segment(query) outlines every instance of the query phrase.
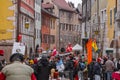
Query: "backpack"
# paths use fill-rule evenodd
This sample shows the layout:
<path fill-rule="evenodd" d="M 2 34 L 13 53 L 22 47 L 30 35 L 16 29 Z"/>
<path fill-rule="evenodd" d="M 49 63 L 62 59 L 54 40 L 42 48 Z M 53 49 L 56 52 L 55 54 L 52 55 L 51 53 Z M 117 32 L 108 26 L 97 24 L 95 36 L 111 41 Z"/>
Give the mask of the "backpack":
<path fill-rule="evenodd" d="M 85 63 L 81 62 L 79 62 L 80 70 L 84 70 L 86 67 Z"/>

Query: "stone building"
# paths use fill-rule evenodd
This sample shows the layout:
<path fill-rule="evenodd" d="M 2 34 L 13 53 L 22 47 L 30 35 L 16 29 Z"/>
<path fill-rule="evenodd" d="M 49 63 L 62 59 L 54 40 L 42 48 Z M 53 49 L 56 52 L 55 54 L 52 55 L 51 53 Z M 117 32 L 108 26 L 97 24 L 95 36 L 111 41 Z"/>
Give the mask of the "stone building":
<path fill-rule="evenodd" d="M 41 29 L 41 0 L 35 0 L 35 52 L 37 52 L 37 48 L 40 47 L 41 43 L 41 36 L 40 38 L 41 34 L 41 31 L 40 33 Z"/>
<path fill-rule="evenodd" d="M 19 22 L 18 20 L 19 24 L 18 22 L 19 26 L 17 35 L 19 36 L 19 33 L 22 37 L 21 42 L 25 44 L 26 48 L 26 52 L 28 56 L 29 56 L 34 53 L 35 45 L 35 18 L 34 20 L 35 16 L 34 18 L 35 12 L 35 0 L 25 0 L 27 1 L 23 0 L 20 0 L 19 5 L 20 9 L 19 7 L 19 14 L 18 12 L 19 18 L 18 16 Z"/>
<path fill-rule="evenodd" d="M 107 0 L 103 1 L 105 0 L 99 0 L 101 1 L 98 0 L 94 1 L 96 0 L 92 0 L 91 5 L 92 3 L 91 10 L 91 23 L 92 29 L 91 27 L 92 34 L 91 32 L 92 38 L 96 39 L 98 48 L 101 49 L 102 54 L 103 53 L 105 53 L 105 47 L 107 47 L 108 43 L 107 44 L 108 40 L 107 42 L 107 36 L 106 38 L 107 34 L 107 25 L 106 22 L 107 18 L 106 14 L 107 16 L 106 10 L 107 12 L 107 7 L 108 1 Z"/>
<path fill-rule="evenodd" d="M 5 54 L 4 56 L 7 62 L 9 61 L 9 58 L 12 52 L 13 44 L 16 41 L 18 41 L 18 37 L 21 36 L 21 43 L 24 43 L 26 47 L 26 51 L 25 53 L 29 55 L 29 54 L 34 52 L 34 46 L 35 42 L 34 37 L 35 28 L 34 23 L 34 4 L 35 4 L 34 0 L 11 0 L 7 1 L 4 0 L 0 1 L 1 4 L 0 7 L 5 7 L 0 9 L 2 9 L 1 12 L 1 18 L 0 19 L 2 19 L 4 20 L 1 20 L 2 24 L 0 23 L 1 26 L 4 26 L 0 28 L 1 31 L 0 32 L 2 31 L 3 34 L 1 35 L 0 33 L 0 48 L 4 49 Z M 2 17 L 3 15 L 5 17 L 3 18 Z"/>
<path fill-rule="evenodd" d="M 41 33 L 41 37 L 42 41 L 41 46 L 44 50 L 53 49 L 54 46 L 56 46 L 56 25 L 55 27 L 57 17 L 53 14 L 53 6 L 54 8 L 53 4 L 49 3 L 43 3 L 42 6 L 42 22 Z"/>
<path fill-rule="evenodd" d="M 57 44 L 60 44 L 56 47 L 59 49 L 68 47 L 67 46 L 69 42 L 70 43 L 74 46 L 76 43 L 80 43 L 81 37 L 81 23 L 80 25 L 81 20 L 80 15 L 76 10 L 75 8 L 71 7 L 70 6 L 65 0 L 53 0 L 53 3 L 57 6 L 54 8 L 58 9 L 54 12 L 56 12 L 55 15 L 57 12 L 59 19 L 57 24 L 58 24 L 57 34 L 58 34 L 57 38 L 58 36 L 57 40 Z"/>

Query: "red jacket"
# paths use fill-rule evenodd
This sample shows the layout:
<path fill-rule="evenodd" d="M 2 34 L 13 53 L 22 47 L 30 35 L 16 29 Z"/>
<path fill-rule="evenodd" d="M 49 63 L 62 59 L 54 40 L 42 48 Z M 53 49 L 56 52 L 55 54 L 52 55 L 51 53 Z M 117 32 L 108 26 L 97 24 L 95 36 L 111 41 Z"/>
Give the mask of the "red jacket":
<path fill-rule="evenodd" d="M 116 80 L 120 80 L 120 72 L 113 72 L 112 74 L 112 78 Z"/>

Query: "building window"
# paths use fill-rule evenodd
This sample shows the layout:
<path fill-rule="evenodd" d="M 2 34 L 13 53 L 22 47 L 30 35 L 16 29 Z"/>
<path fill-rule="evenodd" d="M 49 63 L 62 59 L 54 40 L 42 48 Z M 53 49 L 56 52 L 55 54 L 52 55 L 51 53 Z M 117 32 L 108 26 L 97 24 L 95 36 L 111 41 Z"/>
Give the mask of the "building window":
<path fill-rule="evenodd" d="M 62 24 L 62 29 L 65 30 L 65 24 Z"/>
<path fill-rule="evenodd" d="M 69 25 L 69 31 L 71 31 L 71 25 Z"/>
<path fill-rule="evenodd" d="M 53 28 L 52 19 L 50 19 L 50 28 L 52 29 Z"/>
<path fill-rule="evenodd" d="M 116 6 L 114 9 L 114 22 L 115 22 L 117 10 Z"/>
<path fill-rule="evenodd" d="M 52 23 L 53 29 L 55 29 L 55 20 L 53 20 Z"/>
<path fill-rule="evenodd" d="M 55 43 L 55 36 L 54 35 L 50 35 L 50 43 L 53 44 Z"/>
<path fill-rule="evenodd" d="M 66 32 L 68 29 L 68 24 L 66 24 Z"/>
<path fill-rule="evenodd" d="M 60 23 L 60 30 L 62 30 L 62 23 Z"/>
<path fill-rule="evenodd" d="M 112 25 L 112 10 L 110 10 L 110 25 Z"/>

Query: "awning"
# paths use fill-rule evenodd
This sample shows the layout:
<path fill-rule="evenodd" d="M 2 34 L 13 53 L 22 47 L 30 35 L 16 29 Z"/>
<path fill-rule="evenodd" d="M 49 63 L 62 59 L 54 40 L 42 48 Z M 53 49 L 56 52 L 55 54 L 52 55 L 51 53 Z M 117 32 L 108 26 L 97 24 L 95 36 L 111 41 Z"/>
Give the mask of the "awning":
<path fill-rule="evenodd" d="M 77 44 L 71 49 L 74 51 L 78 51 L 82 50 L 82 46 L 81 46 L 78 44 Z"/>

